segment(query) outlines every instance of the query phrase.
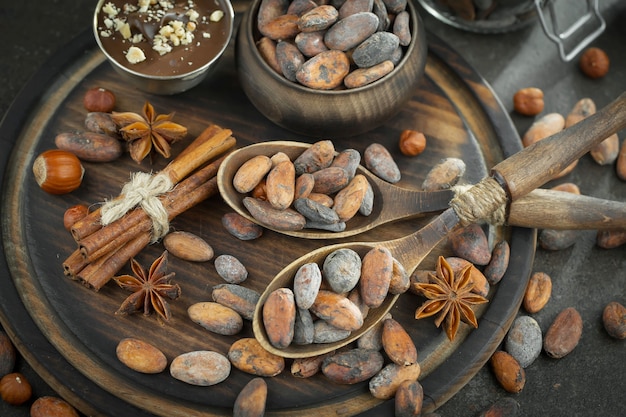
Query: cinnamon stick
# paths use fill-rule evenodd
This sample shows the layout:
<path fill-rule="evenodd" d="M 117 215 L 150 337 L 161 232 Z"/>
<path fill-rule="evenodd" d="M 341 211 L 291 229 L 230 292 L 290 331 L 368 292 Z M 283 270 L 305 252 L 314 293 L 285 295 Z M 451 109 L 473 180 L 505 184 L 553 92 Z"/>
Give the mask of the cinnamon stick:
<path fill-rule="evenodd" d="M 80 250 L 87 259 L 94 260 L 118 246 L 127 242 L 138 233 L 151 230 L 152 222 L 148 215 L 141 208 L 137 208 L 108 226 L 102 227 L 79 241 Z M 221 163 L 226 158 L 223 156 L 202 168 L 181 182 L 169 193 L 159 198 L 168 213 L 168 220 L 171 220 L 181 212 L 171 215 L 177 210 L 172 206 L 179 206 L 186 200 L 190 199 L 190 193 L 211 178 L 214 178 Z M 193 200 L 189 201 L 195 205 Z"/>
<path fill-rule="evenodd" d="M 89 287 L 97 291 L 109 281 L 130 259 L 138 254 L 141 250 L 147 246 L 150 241 L 151 234 L 148 230 L 137 234 L 129 234 L 130 238 L 128 241 L 120 246 L 115 246 L 108 252 L 86 265 L 74 276 Z M 213 177 L 190 192 L 185 200 L 179 200 L 171 206 L 171 214 L 173 218 L 218 192 L 217 179 Z"/>
<path fill-rule="evenodd" d="M 78 279 L 77 276 L 82 269 L 90 263 L 83 255 L 80 250 L 81 249 L 77 249 L 63 262 L 64 274 L 68 277 L 74 279 Z"/>
<path fill-rule="evenodd" d="M 77 275 L 78 279 L 84 283 L 88 287 L 97 291 L 103 287 L 127 262 L 147 246 L 150 240 L 150 233 L 146 232 L 139 235 L 121 247 L 109 254 L 96 261 L 89 264 Z"/>
<path fill-rule="evenodd" d="M 190 173 L 210 160 L 226 151 L 234 146 L 237 141 L 231 136 L 232 132 L 228 129 L 223 129 L 216 125 L 212 124 L 205 129 L 191 144 L 164 168 L 161 172 L 166 173 L 169 177 L 173 184 L 177 184 Z M 100 207 L 74 224 L 71 229 L 71 234 L 77 242 L 91 234 L 102 228 L 100 211 Z"/>

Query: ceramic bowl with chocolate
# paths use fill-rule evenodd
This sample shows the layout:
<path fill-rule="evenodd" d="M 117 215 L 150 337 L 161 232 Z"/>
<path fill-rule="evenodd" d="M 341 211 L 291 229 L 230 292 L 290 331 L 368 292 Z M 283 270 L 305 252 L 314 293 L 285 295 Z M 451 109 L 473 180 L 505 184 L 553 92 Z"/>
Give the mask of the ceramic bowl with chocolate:
<path fill-rule="evenodd" d="M 205 79 L 225 51 L 233 32 L 234 20 L 234 11 L 229 0 L 164 0 L 156 2 L 148 0 L 100 0 L 95 9 L 93 25 L 94 35 L 99 46 L 117 73 L 136 87 L 146 92 L 165 95 L 180 93 L 195 86 Z"/>
<path fill-rule="evenodd" d="M 294 132 L 311 136 L 346 137 L 366 132 L 380 125 L 399 112 L 412 96 L 423 75 L 427 52 L 425 33 L 422 23 L 413 5 L 408 0 L 332 0 L 328 2 L 305 0 L 255 0 L 244 17 L 237 35 L 236 52 L 240 83 L 248 98 L 263 115 L 275 123 Z"/>

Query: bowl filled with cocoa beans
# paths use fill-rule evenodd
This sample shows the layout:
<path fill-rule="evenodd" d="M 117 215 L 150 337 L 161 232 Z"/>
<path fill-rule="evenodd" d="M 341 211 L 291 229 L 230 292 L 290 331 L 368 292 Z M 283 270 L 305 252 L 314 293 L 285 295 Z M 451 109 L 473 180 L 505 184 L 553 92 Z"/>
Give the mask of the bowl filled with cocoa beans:
<path fill-rule="evenodd" d="M 197 85 L 206 78 L 224 53 L 230 41 L 234 28 L 234 11 L 229 0 L 196 0 L 192 7 L 186 1 L 166 2 L 129 2 L 125 0 L 99 0 L 94 13 L 93 29 L 96 42 L 116 72 L 133 86 L 148 93 L 167 95 L 181 93 Z"/>
<path fill-rule="evenodd" d="M 425 30 L 414 6 L 406 0 L 368 2 L 355 0 L 319 5 L 311 1 L 291 0 L 254 0 L 242 20 L 236 39 L 236 56 L 240 83 L 249 100 L 264 116 L 276 124 L 293 132 L 310 136 L 349 137 L 372 130 L 398 113 L 414 93 L 423 75 L 427 54 Z"/>

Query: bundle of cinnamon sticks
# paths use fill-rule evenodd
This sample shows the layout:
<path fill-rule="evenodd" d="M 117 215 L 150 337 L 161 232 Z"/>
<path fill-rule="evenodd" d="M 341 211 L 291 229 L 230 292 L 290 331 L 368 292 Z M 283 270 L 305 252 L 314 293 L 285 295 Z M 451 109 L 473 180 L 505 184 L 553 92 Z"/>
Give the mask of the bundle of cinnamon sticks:
<path fill-rule="evenodd" d="M 81 282 L 88 287 L 98 291 L 132 258 L 148 245 L 152 238 L 152 220 L 141 207 L 136 207 L 120 218 L 104 227 L 101 221 L 101 212 L 100 207 L 72 225 L 71 232 L 79 247 L 64 261 L 63 266 L 65 275 Z M 223 154 L 235 145 L 236 141 L 231 131 L 213 124 L 208 127 L 158 174 L 166 174 L 175 186 L 172 190 L 158 197 L 168 216 L 169 221 L 204 200 L 218 192 L 216 174 L 224 156 L 208 163 L 213 159 Z"/>

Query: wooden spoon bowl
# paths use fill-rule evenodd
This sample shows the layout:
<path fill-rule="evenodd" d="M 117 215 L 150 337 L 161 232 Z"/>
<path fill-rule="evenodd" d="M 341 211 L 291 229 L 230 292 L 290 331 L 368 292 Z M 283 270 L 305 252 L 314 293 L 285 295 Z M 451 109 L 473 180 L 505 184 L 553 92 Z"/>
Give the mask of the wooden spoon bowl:
<path fill-rule="evenodd" d="M 449 200 L 454 196 L 454 192 L 450 190 L 428 192 L 401 188 L 384 181 L 362 166 L 358 166 L 357 173 L 364 175 L 368 180 L 374 192 L 374 206 L 371 214 L 367 216 L 358 214 L 346 223 L 346 229 L 340 232 L 336 232 L 313 229 L 305 229 L 293 231 L 273 229 L 264 223 L 263 226 L 278 232 L 296 237 L 311 239 L 333 239 L 351 236 L 362 233 L 385 223 L 409 217 L 417 217 L 427 213 L 438 212 L 448 207 Z M 306 143 L 287 141 L 269 141 L 250 145 L 236 150 L 229 154 L 221 164 L 217 176 L 218 186 L 222 197 L 226 203 L 238 213 L 251 221 L 261 224 L 258 220 L 254 219 L 243 204 L 243 198 L 247 196 L 238 192 L 233 185 L 233 179 L 239 167 L 254 156 L 263 155 L 270 157 L 278 152 L 284 152 L 292 161 L 311 145 Z"/>

